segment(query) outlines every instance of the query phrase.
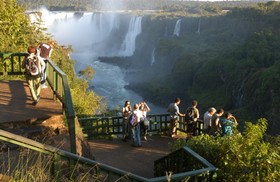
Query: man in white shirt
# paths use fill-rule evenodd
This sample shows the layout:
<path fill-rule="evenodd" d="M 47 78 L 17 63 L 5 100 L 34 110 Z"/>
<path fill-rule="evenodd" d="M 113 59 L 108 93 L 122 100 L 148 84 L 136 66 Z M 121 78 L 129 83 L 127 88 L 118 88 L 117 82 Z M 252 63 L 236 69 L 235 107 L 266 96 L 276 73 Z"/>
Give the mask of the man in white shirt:
<path fill-rule="evenodd" d="M 203 119 L 204 125 L 204 129 L 205 133 L 209 133 L 209 131 L 211 127 L 211 120 L 212 116 L 216 111 L 217 110 L 213 107 L 209 108 L 207 112 L 205 112 Z"/>

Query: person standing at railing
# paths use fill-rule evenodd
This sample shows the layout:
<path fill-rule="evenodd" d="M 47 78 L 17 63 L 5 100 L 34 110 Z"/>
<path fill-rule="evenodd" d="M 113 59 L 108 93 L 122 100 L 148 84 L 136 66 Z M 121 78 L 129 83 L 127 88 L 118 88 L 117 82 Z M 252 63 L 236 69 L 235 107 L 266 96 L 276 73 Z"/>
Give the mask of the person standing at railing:
<path fill-rule="evenodd" d="M 26 70 L 25 71 L 26 80 L 27 80 L 33 102 L 32 105 L 36 105 L 38 102 L 40 98 L 40 85 L 41 77 L 42 67 L 46 66 L 45 65 L 44 61 L 40 60 L 36 55 L 36 47 L 32 46 L 30 46 L 29 45 L 28 50 L 29 55 L 23 60 L 21 67 Z"/>
<path fill-rule="evenodd" d="M 41 87 L 43 88 L 47 88 L 46 84 L 45 84 L 47 76 L 46 74 L 47 66 L 47 62 L 48 60 L 51 56 L 53 50 L 54 42 L 50 40 L 50 41 L 47 42 L 49 43 L 40 43 L 38 47 L 37 48 L 38 52 L 37 50 L 37 55 L 39 59 L 45 62 L 45 66 L 42 68 L 43 72 L 41 82 Z"/>
<path fill-rule="evenodd" d="M 206 111 L 203 117 L 203 124 L 204 124 L 203 126 L 204 132 L 208 134 L 211 128 L 211 119 L 213 115 L 216 111 L 217 110 L 213 107 L 209 108 L 207 112 Z"/>
<path fill-rule="evenodd" d="M 133 124 L 132 127 L 133 138 L 133 142 L 132 146 L 137 147 L 142 147 L 141 143 L 140 126 L 140 119 L 142 116 L 142 111 L 139 109 L 139 105 L 137 104 L 134 105 L 134 109 L 133 113 L 136 117 L 135 116 L 136 122 L 136 124 Z"/>
<path fill-rule="evenodd" d="M 219 121 L 221 126 L 222 136 L 229 136 L 233 134 L 233 127 L 238 125 L 237 119 L 230 113 L 226 113 L 224 117 L 219 119 L 221 120 Z"/>
<path fill-rule="evenodd" d="M 145 101 L 144 101 L 140 103 L 139 102 L 139 107 L 142 112 L 142 116 L 140 120 L 141 121 L 140 123 L 140 127 L 142 131 L 143 129 L 143 136 L 144 134 L 143 139 L 146 140 L 147 140 L 147 134 L 149 123 L 149 119 L 148 121 L 146 114 L 147 116 L 147 112 L 151 111 L 150 110 L 149 106 L 147 105 Z"/>
<path fill-rule="evenodd" d="M 123 139 L 121 139 L 125 142 L 127 142 L 127 139 L 129 139 L 129 128 L 128 119 L 129 115 L 133 114 L 132 113 L 132 109 L 129 101 L 127 101 L 129 100 L 125 101 L 125 103 L 122 109 L 122 113 L 123 119 L 122 125 Z"/>
<path fill-rule="evenodd" d="M 221 127 L 220 125 L 220 121 L 219 121 L 221 116 L 224 114 L 224 110 L 221 108 L 217 110 L 215 114 L 211 117 L 211 128 L 209 132 L 210 135 L 214 135 L 214 136 L 218 135 Z"/>
<path fill-rule="evenodd" d="M 170 125 L 169 132 L 168 134 L 172 137 L 174 137 L 177 133 L 177 127 L 179 119 L 179 116 L 185 116 L 185 114 L 180 113 L 179 109 L 179 105 L 181 102 L 180 98 L 176 98 L 174 102 L 169 105 L 167 110 L 170 114 Z"/>
<path fill-rule="evenodd" d="M 191 104 L 191 106 L 186 109 L 185 117 L 185 121 L 187 124 L 187 138 L 197 135 L 196 131 L 197 129 L 197 121 L 200 115 L 199 114 L 199 110 L 197 109 L 198 103 L 196 100 L 193 100 Z"/>

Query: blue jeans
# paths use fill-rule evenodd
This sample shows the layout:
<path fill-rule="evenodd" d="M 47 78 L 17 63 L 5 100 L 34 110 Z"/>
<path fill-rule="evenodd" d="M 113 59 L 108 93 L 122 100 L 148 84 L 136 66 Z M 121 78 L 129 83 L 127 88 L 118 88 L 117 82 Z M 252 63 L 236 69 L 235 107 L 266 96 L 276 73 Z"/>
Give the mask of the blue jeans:
<path fill-rule="evenodd" d="M 132 129 L 134 144 L 134 145 L 139 146 L 141 146 L 140 130 L 140 123 L 139 123 L 134 127 Z"/>

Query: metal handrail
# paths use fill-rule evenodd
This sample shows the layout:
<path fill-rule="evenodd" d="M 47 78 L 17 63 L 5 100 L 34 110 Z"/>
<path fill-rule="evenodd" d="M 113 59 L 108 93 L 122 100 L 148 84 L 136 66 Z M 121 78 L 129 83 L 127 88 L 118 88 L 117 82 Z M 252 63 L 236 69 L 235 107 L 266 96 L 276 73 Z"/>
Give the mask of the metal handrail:
<path fill-rule="evenodd" d="M 123 117 L 121 116 L 113 116 L 109 117 L 89 117 L 85 118 L 79 117 L 79 122 L 84 134 L 85 134 L 85 137 L 90 138 L 100 136 L 105 136 L 114 134 L 119 135 L 117 134 L 122 134 L 122 130 L 123 126 L 122 127 Z M 150 121 L 148 127 L 148 132 L 151 133 L 161 133 L 166 131 L 169 129 L 170 119 L 170 115 L 167 113 L 162 113 L 160 114 L 148 114 L 147 117 Z M 187 124 L 184 117 L 179 117 L 179 120 L 177 129 L 182 132 L 186 132 Z M 200 119 L 198 119 L 196 129 L 198 135 L 202 134 L 204 132 L 203 129 L 203 121 Z"/>
<path fill-rule="evenodd" d="M 35 141 L 15 134 L 2 130 L 0 130 L 0 140 L 1 140 L 21 146 L 27 148 L 46 154 L 53 155 L 53 156 L 57 155 L 60 156 L 59 158 L 55 157 L 52 159 L 55 160 L 51 163 L 54 165 L 61 165 L 61 162 L 57 161 L 55 161 L 56 159 L 60 160 L 62 158 L 60 157 L 65 158 L 73 160 L 77 163 L 82 164 L 93 166 L 96 166 L 99 170 L 103 171 L 107 171 L 109 175 L 115 175 L 119 177 L 120 178 L 124 176 L 132 181 L 146 182 L 148 179 L 141 176 L 136 175 L 126 171 L 112 167 L 102 163 L 80 156 L 64 150 L 44 144 Z M 53 167 L 60 170 L 60 166 L 55 166 Z M 110 181 L 108 177 L 107 179 L 108 182 Z"/>

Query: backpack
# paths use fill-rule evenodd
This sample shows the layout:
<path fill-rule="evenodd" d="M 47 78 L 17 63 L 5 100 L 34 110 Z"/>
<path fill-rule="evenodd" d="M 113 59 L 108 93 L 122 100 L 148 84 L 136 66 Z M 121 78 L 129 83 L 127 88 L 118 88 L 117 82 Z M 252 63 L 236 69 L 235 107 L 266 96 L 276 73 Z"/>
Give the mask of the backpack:
<path fill-rule="evenodd" d="M 128 119 L 129 124 L 134 127 L 135 126 L 138 124 L 136 114 L 131 114 Z"/>
<path fill-rule="evenodd" d="M 32 76 L 36 76 L 39 75 L 40 71 L 39 70 L 39 62 L 36 56 L 34 55 L 32 56 L 28 56 L 26 62 L 26 69 L 28 73 Z"/>
<path fill-rule="evenodd" d="M 185 121 L 190 124 L 194 122 L 195 114 L 195 109 L 192 107 L 188 107 L 190 108 L 187 108 L 185 115 Z"/>

